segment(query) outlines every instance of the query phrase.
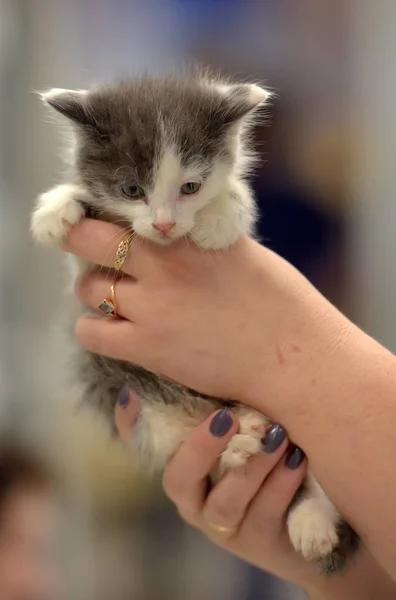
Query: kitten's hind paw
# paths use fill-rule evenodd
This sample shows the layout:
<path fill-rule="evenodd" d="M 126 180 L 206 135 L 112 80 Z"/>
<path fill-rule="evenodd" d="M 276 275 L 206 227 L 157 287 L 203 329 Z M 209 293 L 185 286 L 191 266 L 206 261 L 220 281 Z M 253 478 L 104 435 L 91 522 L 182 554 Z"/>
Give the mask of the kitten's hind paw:
<path fill-rule="evenodd" d="M 60 244 L 72 226 L 76 224 L 85 214 L 83 206 L 76 197 L 76 186 L 64 184 L 56 187 L 48 192 L 41 195 L 38 202 L 37 207 L 33 213 L 31 221 L 31 231 L 34 238 L 37 242 L 44 244 Z"/>
<path fill-rule="evenodd" d="M 303 500 L 290 511 L 287 522 L 290 539 L 295 550 L 301 553 L 306 560 L 319 560 L 326 557 L 332 553 L 339 543 L 339 539 L 337 529 L 337 525 L 332 515 L 323 510 L 316 500 L 311 498 Z"/>
<path fill-rule="evenodd" d="M 226 449 L 221 456 L 219 467 L 219 473 L 223 474 L 227 469 L 239 467 L 244 465 L 250 456 L 259 453 L 262 449 L 262 441 L 265 435 L 266 428 L 269 423 L 268 418 L 257 412 L 243 409 L 236 412 L 240 427 L 238 432 L 231 439 Z"/>

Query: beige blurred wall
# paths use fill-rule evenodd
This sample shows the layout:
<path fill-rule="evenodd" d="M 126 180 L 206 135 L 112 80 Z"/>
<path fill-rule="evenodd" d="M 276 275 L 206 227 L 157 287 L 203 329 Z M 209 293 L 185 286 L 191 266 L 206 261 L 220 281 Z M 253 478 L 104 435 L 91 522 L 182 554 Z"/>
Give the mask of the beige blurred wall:
<path fill-rule="evenodd" d="M 352 91 L 350 109 L 356 132 L 357 144 L 354 169 L 351 179 L 351 191 L 354 209 L 351 222 L 351 245 L 350 284 L 355 300 L 359 320 L 368 331 L 391 349 L 396 351 L 396 321 L 395 317 L 396 291 L 396 115 L 395 107 L 396 97 L 396 74 L 395 67 L 396 45 L 396 3 L 391 0 L 353 0 L 351 7 L 351 73 Z"/>

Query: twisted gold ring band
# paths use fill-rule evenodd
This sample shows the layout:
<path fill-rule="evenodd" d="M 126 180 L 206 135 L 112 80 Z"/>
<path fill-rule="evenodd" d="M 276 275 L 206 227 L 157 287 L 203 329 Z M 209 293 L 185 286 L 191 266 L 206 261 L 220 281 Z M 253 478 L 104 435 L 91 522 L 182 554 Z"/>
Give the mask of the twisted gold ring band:
<path fill-rule="evenodd" d="M 128 253 L 131 243 L 133 237 L 133 233 L 128 233 L 120 242 L 116 253 L 113 265 L 114 270 L 119 271 L 122 267 L 124 263 Z"/>

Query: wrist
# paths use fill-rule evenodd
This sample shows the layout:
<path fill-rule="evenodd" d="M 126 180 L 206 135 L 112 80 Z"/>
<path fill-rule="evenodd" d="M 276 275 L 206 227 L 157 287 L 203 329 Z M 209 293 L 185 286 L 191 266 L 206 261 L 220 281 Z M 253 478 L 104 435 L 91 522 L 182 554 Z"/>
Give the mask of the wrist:
<path fill-rule="evenodd" d="M 340 364 L 343 368 L 351 347 L 350 341 L 357 337 L 361 338 L 364 334 L 357 328 L 321 295 L 307 280 L 290 265 L 266 249 L 267 264 L 260 255 L 260 264 L 256 278 L 255 293 L 262 308 L 252 307 L 256 315 L 255 330 L 249 334 L 253 342 L 246 370 L 238 399 L 257 408 L 272 418 L 285 414 L 291 420 L 302 411 L 312 397 L 324 394 L 334 380 L 334 370 L 341 375 Z M 282 424 L 288 426 L 283 419 Z"/>

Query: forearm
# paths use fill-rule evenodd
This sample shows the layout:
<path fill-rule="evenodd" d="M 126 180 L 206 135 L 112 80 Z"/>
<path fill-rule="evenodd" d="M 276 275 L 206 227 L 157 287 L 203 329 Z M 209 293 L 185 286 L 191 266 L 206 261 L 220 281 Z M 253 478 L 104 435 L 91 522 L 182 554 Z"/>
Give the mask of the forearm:
<path fill-rule="evenodd" d="M 319 583 L 315 586 L 306 586 L 305 591 L 309 600 L 396 600 L 396 584 L 382 568 L 366 553 L 359 557 L 358 561 L 342 576 Z"/>
<path fill-rule="evenodd" d="M 344 515 L 364 539 L 369 550 L 396 579 L 396 479 L 394 465 L 396 454 L 396 360 L 393 355 L 348 322 L 334 309 L 329 309 L 328 315 L 324 313 L 307 325 L 305 330 L 296 323 L 294 327 L 296 332 L 286 343 L 302 350 L 297 359 L 283 349 L 283 359 L 274 373 L 274 384 L 268 389 L 268 375 L 265 376 L 266 385 L 258 383 L 253 389 L 247 402 L 268 411 L 272 419 L 285 426 L 292 440 L 304 449 L 314 472 L 325 490 Z M 266 406 L 267 400 L 271 400 L 271 406 Z M 305 353 L 308 358 L 299 357 Z"/>
<path fill-rule="evenodd" d="M 396 455 L 396 358 L 368 337 L 353 333 L 353 339 L 348 341 L 345 348 L 339 350 L 329 362 L 330 376 L 323 376 L 323 389 L 328 389 L 322 398 L 311 390 L 306 412 L 295 416 L 297 441 L 306 449 L 311 467 L 331 499 L 363 538 L 369 550 L 396 580 L 396 481 L 394 463 Z"/>

